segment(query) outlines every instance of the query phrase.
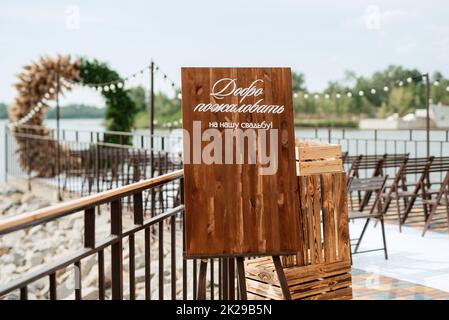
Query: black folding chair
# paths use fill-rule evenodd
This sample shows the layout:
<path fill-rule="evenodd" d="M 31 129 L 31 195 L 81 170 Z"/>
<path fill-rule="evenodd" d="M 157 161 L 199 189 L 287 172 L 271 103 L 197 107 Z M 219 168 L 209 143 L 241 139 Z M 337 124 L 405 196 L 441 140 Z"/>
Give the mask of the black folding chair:
<path fill-rule="evenodd" d="M 368 203 L 364 207 L 360 207 L 358 211 L 349 211 L 349 220 L 366 219 L 366 222 L 358 239 L 351 239 L 351 241 L 358 241 L 354 244 L 351 243 L 351 249 L 355 244 L 355 249 L 351 251 L 351 255 L 354 254 L 384 250 L 385 259 L 388 259 L 387 247 L 385 234 L 384 221 L 384 211 L 382 207 L 381 196 L 383 194 L 388 176 L 388 175 L 381 177 L 376 177 L 359 179 L 353 178 L 349 184 L 349 191 L 354 191 L 364 193 L 371 193 L 375 195 L 374 201 L 370 207 Z M 360 251 L 358 250 L 368 225 L 371 219 L 375 219 L 376 221 L 380 221 L 383 243 L 383 248 Z"/>

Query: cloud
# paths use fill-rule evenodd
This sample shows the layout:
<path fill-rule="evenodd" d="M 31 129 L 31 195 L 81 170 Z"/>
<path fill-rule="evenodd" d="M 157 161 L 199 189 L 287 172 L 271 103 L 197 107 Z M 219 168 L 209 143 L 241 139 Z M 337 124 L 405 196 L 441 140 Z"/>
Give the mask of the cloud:
<path fill-rule="evenodd" d="M 396 52 L 402 54 L 406 54 L 411 52 L 417 47 L 417 43 L 414 41 L 408 41 L 398 45 L 396 48 Z"/>
<path fill-rule="evenodd" d="M 365 10 L 364 14 L 357 19 L 358 22 L 363 24 L 367 30 L 379 30 L 387 23 L 395 21 L 404 17 L 411 16 L 411 12 L 404 10 L 382 10 L 380 7 L 371 5 L 373 6 L 368 6 Z"/>

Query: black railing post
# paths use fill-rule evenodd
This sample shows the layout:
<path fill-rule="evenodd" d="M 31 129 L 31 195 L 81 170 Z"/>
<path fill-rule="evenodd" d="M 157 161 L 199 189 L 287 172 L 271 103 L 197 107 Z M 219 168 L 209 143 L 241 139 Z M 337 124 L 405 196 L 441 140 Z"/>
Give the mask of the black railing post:
<path fill-rule="evenodd" d="M 112 300 L 123 300 L 123 267 L 122 260 L 123 256 L 122 243 L 122 218 L 121 203 L 121 199 L 119 199 L 112 201 L 111 206 L 111 235 L 119 237 L 119 240 L 115 243 L 111 245 L 111 271 L 112 293 Z"/>

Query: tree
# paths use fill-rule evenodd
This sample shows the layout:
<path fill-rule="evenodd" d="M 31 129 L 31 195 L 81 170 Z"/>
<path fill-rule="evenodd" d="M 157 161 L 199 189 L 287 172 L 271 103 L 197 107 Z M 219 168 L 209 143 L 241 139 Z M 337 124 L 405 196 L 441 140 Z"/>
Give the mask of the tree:
<path fill-rule="evenodd" d="M 306 89 L 305 86 L 305 79 L 303 74 L 301 73 L 292 72 L 292 88 L 293 92 L 303 91 Z"/>
<path fill-rule="evenodd" d="M 131 99 L 134 103 L 138 112 L 142 111 L 146 111 L 148 108 L 148 101 L 146 95 L 146 90 L 141 86 L 137 86 L 139 87 L 134 87 L 129 89 L 128 94 Z"/>
<path fill-rule="evenodd" d="M 101 93 L 104 98 L 106 103 L 106 129 L 110 131 L 131 131 L 134 123 L 134 118 L 137 112 L 135 104 L 128 94 L 128 91 L 117 86 L 114 90 L 102 90 Z M 107 83 L 120 80 L 118 73 L 113 70 L 111 70 L 107 64 L 94 60 L 81 59 L 80 73 L 81 81 L 84 83 L 93 83 L 97 84 Z M 121 138 L 116 135 L 105 135 L 105 141 L 113 143 L 119 143 Z"/>

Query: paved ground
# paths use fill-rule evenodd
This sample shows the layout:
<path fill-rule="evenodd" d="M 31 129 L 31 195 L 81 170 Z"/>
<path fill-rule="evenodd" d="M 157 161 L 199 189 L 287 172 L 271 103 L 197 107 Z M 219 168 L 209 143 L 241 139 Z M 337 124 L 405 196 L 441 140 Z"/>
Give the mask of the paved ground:
<path fill-rule="evenodd" d="M 356 300 L 449 300 L 449 292 L 447 292 L 424 286 L 414 283 L 383 276 L 358 269 L 353 269 L 353 299 Z"/>
<path fill-rule="evenodd" d="M 386 231 L 389 259 L 385 260 L 382 251 L 360 254 L 353 257 L 353 267 L 358 270 L 354 277 L 355 291 L 361 290 L 363 275 L 356 276 L 358 271 L 383 277 L 393 278 L 393 280 L 381 280 L 379 288 L 373 291 L 365 291 L 355 295 L 357 297 L 369 295 L 370 292 L 375 296 L 376 290 L 382 293 L 388 293 L 388 283 L 393 292 L 402 295 L 402 293 L 393 290 L 395 281 L 399 287 L 404 286 L 408 288 L 406 293 L 421 292 L 429 292 L 433 289 L 444 291 L 449 295 L 449 235 L 445 232 L 438 232 L 430 231 L 422 238 L 420 228 L 404 226 L 401 234 L 396 224 L 386 224 Z M 364 250 L 382 247 L 380 224 L 376 228 L 372 223 L 368 228 L 360 249 Z M 360 232 L 364 222 L 360 220 L 350 224 L 351 238 L 356 238 Z M 437 296 L 441 293 L 436 292 Z"/>

